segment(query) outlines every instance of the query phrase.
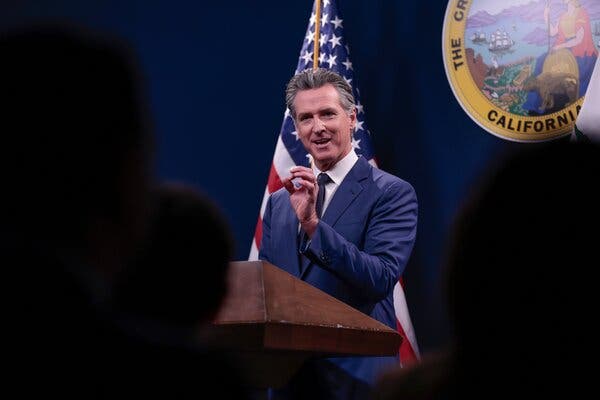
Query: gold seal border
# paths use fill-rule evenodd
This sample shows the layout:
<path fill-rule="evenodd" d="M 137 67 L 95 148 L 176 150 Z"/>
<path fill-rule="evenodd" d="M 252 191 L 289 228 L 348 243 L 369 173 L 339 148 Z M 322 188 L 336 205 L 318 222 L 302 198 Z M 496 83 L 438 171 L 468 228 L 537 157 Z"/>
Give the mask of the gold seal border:
<path fill-rule="evenodd" d="M 519 142 L 540 142 L 559 138 L 572 133 L 577 115 L 584 98 L 580 97 L 575 103 L 557 112 L 551 114 L 538 116 L 520 116 L 506 111 L 490 102 L 476 85 L 468 68 L 466 57 L 466 50 L 464 41 L 466 23 L 473 0 L 450 0 L 445 13 L 442 37 L 442 48 L 446 75 L 454 94 L 464 111 L 480 126 L 490 133 L 501 138 Z"/>

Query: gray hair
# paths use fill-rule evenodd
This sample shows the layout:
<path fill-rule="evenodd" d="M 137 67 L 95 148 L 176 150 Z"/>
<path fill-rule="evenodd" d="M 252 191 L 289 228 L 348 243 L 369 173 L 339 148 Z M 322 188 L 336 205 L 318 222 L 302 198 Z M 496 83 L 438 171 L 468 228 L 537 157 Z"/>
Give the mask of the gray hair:
<path fill-rule="evenodd" d="M 345 79 L 338 74 L 330 70 L 322 68 L 316 69 L 307 69 L 300 72 L 291 78 L 286 87 L 286 104 L 294 120 L 296 115 L 293 103 L 298 92 L 304 90 L 321 88 L 327 84 L 331 84 L 337 91 L 340 99 L 340 103 L 349 115 L 355 108 L 355 102 L 351 86 L 347 83 Z"/>

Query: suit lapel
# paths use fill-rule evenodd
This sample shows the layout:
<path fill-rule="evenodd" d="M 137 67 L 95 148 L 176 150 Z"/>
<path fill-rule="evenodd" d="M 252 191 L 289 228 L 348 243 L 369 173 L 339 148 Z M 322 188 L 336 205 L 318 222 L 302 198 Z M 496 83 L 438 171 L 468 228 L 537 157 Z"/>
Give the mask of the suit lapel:
<path fill-rule="evenodd" d="M 367 178 L 370 170 L 370 166 L 366 160 L 361 156 L 346 176 L 336 191 L 323 215 L 322 220 L 331 226 L 334 226 L 341 217 L 345 211 L 360 193 L 363 189 L 363 185 L 361 182 Z"/>

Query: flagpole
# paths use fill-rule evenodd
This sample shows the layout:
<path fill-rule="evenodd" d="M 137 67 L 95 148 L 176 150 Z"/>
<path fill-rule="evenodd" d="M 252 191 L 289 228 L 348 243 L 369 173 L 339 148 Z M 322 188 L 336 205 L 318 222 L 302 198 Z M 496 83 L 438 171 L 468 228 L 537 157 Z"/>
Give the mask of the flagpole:
<path fill-rule="evenodd" d="M 315 21 L 315 25 L 313 53 L 313 69 L 315 70 L 320 66 L 318 65 L 319 59 L 319 50 L 320 46 L 319 42 L 320 30 L 320 23 L 321 15 L 320 6 L 321 0 L 315 0 L 316 4 L 315 11 L 316 15 Z"/>

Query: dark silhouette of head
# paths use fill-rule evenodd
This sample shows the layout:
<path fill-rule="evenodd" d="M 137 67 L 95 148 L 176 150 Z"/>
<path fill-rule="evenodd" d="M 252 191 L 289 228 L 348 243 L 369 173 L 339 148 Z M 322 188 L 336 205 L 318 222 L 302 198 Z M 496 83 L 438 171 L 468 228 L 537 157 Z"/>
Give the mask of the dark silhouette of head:
<path fill-rule="evenodd" d="M 567 389 L 574 383 L 565 379 L 568 368 L 580 365 L 591 341 L 586 325 L 594 313 L 592 274 L 596 261 L 597 230 L 600 225 L 600 194 L 595 187 L 600 175 L 600 148 L 591 144 L 552 142 L 522 148 L 500 158 L 482 179 L 457 218 L 447 258 L 447 276 L 450 316 L 454 324 L 457 359 L 465 380 L 462 389 L 492 391 L 496 394 L 514 392 L 518 386 L 522 392 Z"/>
<path fill-rule="evenodd" d="M 151 165 L 152 135 L 138 66 L 128 46 L 115 38 L 70 27 L 45 25 L 0 34 L 0 111 L 0 130 L 4 141 L 0 151 L 0 180 L 4 186 L 0 200 L 0 257 L 10 312 L 5 322 L 11 376 L 7 379 L 23 397 L 53 396 L 63 398 L 109 399 L 151 397 L 203 399 L 209 393 L 219 393 L 226 398 L 244 398 L 240 381 L 221 354 L 213 354 L 180 337 L 163 337 L 132 320 L 122 319 L 110 307 L 110 289 L 128 271 L 127 267 L 143 242 L 151 206 Z M 160 198 L 166 220 L 159 219 L 157 232 L 197 243 L 179 231 L 189 220 L 212 216 L 191 213 L 176 199 L 171 213 L 170 197 Z M 201 267 L 212 285 L 199 286 L 207 308 L 216 307 L 222 287 L 210 274 L 222 273 L 219 266 Z M 153 254 L 177 260 L 178 254 L 168 253 L 186 245 L 159 238 L 173 247 L 161 248 Z M 206 246 L 220 256 L 225 251 L 209 240 Z M 176 287 L 167 285 L 170 294 L 176 294 Z M 193 366 L 201 367 L 206 371 L 199 375 Z M 190 290 L 191 283 L 183 291 Z"/>
<path fill-rule="evenodd" d="M 151 131 L 136 61 L 127 45 L 117 40 L 71 26 L 40 25 L 3 33 L 0 37 L 0 52 L 4 61 L 0 64 L 0 106 L 3 116 L 0 120 L 3 144 L 0 156 L 0 178 L 4 186 L 0 208 L 3 230 L 15 236 L 64 248 L 77 248 L 82 253 L 103 253 L 106 269 L 113 268 L 117 258 L 127 252 L 125 243 L 129 243 L 142 232 L 150 164 Z"/>
<path fill-rule="evenodd" d="M 597 230 L 600 225 L 600 194 L 595 187 L 600 175 L 600 149 L 597 145 L 559 141 L 510 148 L 491 163 L 472 188 L 456 216 L 447 244 L 444 268 L 445 293 L 448 303 L 449 319 L 453 326 L 453 339 L 449 346 L 426 353 L 421 361 L 407 368 L 389 371 L 381 376 L 373 399 L 435 400 L 472 398 L 505 399 L 516 395 L 534 398 L 566 395 L 593 390 L 595 381 L 586 372 L 589 358 L 595 358 L 596 337 L 588 325 L 596 314 L 595 281 Z"/>
<path fill-rule="evenodd" d="M 161 185 L 154 190 L 154 205 L 147 238 L 133 267 L 115 291 L 117 306 L 124 311 L 141 317 L 181 328 L 196 328 L 212 320 L 225 297 L 227 288 L 227 274 L 233 251 L 233 241 L 228 224 L 221 211 L 209 197 L 191 186 L 171 183 Z"/>

